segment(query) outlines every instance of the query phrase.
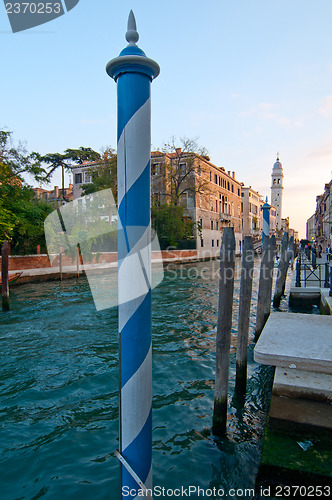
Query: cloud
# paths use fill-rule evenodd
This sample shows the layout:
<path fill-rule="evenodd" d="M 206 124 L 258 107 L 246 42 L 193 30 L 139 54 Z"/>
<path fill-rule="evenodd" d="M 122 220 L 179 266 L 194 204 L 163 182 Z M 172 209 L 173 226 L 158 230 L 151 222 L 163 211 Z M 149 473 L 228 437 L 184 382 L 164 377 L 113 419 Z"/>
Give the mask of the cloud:
<path fill-rule="evenodd" d="M 332 96 L 327 96 L 323 101 L 321 106 L 318 109 L 319 113 L 327 117 L 332 116 Z"/>
<path fill-rule="evenodd" d="M 298 120 L 294 121 L 287 117 L 279 114 L 278 110 L 278 106 L 272 103 L 268 102 L 261 102 L 247 110 L 240 112 L 240 116 L 244 118 L 255 117 L 262 121 L 273 121 L 279 125 L 287 127 L 294 126 L 298 127 L 302 126 L 302 122 Z"/>

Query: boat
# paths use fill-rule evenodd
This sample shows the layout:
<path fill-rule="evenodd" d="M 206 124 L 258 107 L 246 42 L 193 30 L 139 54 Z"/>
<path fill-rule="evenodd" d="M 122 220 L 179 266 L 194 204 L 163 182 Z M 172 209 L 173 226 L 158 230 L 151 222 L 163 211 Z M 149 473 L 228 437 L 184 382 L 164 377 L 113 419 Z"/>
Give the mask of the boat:
<path fill-rule="evenodd" d="M 21 276 L 23 273 L 24 272 L 19 272 L 12 275 L 9 275 L 8 280 L 8 284 L 16 282 Z M 2 286 L 2 280 L 0 276 L 0 286 Z"/>

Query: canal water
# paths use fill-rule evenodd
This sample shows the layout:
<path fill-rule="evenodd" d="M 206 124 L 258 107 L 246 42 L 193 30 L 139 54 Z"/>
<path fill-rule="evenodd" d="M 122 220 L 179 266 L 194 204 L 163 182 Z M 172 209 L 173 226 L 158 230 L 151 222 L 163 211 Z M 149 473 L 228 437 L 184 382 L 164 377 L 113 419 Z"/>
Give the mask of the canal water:
<path fill-rule="evenodd" d="M 44 499 L 51 500 L 111 500 L 119 498 L 119 463 L 113 452 L 118 446 L 118 359 L 117 312 L 115 308 L 97 312 L 86 279 L 82 278 L 17 286 L 11 290 L 11 311 L 0 316 L 0 326 L 0 430 L 1 436 L 0 495 L 2 500 Z M 230 387 L 227 437 L 217 440 L 211 433 L 214 387 L 215 349 L 218 291 L 218 260 L 167 267 L 163 281 L 153 292 L 153 485 L 168 489 L 199 487 L 205 489 L 224 489 L 225 495 L 234 488 L 233 498 L 254 498 L 246 489 L 254 488 L 259 461 L 272 379 L 272 370 L 253 362 L 253 333 L 258 282 L 255 278 L 251 318 L 248 371 L 248 388 L 244 408 L 234 399 L 236 334 L 239 287 L 239 272 L 235 282 L 234 315 L 230 367 Z M 222 498 L 215 494 L 211 498 Z"/>

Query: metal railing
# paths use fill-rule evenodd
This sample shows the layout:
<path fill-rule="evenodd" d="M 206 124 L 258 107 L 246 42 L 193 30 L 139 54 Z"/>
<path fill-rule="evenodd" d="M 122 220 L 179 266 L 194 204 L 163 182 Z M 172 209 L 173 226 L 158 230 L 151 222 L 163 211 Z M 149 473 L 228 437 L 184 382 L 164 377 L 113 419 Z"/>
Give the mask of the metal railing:
<path fill-rule="evenodd" d="M 303 287 L 309 286 L 312 284 L 324 288 L 330 288 L 329 295 L 332 296 L 332 269 L 329 262 L 322 263 L 318 263 L 315 254 L 311 261 L 302 254 L 300 253 L 297 259 L 296 264 L 296 279 L 295 286 L 298 287 L 305 286 Z"/>

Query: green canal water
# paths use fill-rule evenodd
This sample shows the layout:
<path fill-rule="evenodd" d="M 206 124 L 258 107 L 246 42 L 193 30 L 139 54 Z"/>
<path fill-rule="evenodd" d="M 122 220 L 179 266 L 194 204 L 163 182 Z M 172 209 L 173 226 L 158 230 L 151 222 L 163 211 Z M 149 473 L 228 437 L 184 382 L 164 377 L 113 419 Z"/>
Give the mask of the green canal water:
<path fill-rule="evenodd" d="M 86 279 L 82 278 L 62 281 L 20 285 L 11 289 L 11 312 L 0 315 L 1 388 L 0 405 L 1 461 L 0 470 L 1 500 L 37 499 L 111 500 L 119 498 L 119 463 L 113 452 L 118 446 L 118 361 L 117 312 L 115 308 L 97 312 Z M 257 280 L 254 285 L 249 352 L 248 387 L 244 409 L 234 400 L 236 332 L 239 279 L 237 275 L 235 286 L 235 300 L 230 370 L 230 389 L 227 438 L 217 440 L 210 432 L 212 419 L 215 361 L 215 344 L 218 292 L 217 271 L 220 263 L 214 261 L 168 268 L 162 282 L 153 292 L 153 485 L 171 489 L 193 486 L 229 490 L 240 490 L 231 498 L 243 498 L 242 490 L 254 487 L 260 457 L 263 431 L 269 400 L 272 374 L 270 368 L 261 366 L 253 361 L 253 334 Z"/>

